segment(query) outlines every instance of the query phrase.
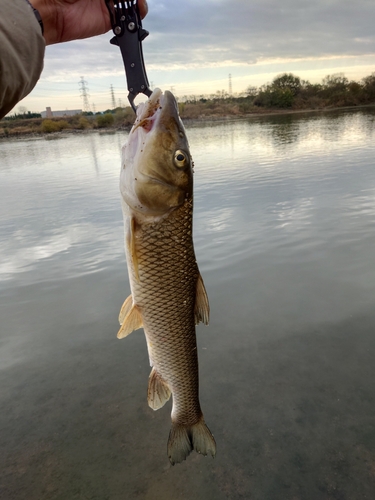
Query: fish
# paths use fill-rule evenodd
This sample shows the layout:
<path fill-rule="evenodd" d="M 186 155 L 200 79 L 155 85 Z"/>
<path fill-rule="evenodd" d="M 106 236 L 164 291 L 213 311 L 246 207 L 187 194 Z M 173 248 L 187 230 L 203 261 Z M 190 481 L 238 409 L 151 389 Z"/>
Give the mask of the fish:
<path fill-rule="evenodd" d="M 195 325 L 201 322 L 209 324 L 209 303 L 204 283 L 199 271 L 194 251 L 192 231 L 193 203 L 193 163 L 185 130 L 179 115 L 176 99 L 171 92 L 155 89 L 147 101 L 138 106 L 136 119 L 122 152 L 120 183 L 121 200 L 124 219 L 125 249 L 131 293 L 122 306 L 119 316 L 120 329 L 117 336 L 120 340 L 143 326 L 151 368 L 148 384 L 148 405 L 154 410 L 158 410 L 172 397 L 171 428 L 168 439 L 167 452 L 172 465 L 182 462 L 194 450 L 201 454 L 215 457 L 216 449 L 215 440 L 204 419 L 199 400 L 198 358 Z"/>

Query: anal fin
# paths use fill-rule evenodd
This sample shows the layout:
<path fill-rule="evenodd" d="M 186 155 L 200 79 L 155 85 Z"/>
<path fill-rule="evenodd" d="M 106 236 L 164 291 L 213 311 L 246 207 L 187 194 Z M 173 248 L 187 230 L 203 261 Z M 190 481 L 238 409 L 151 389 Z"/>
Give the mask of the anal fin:
<path fill-rule="evenodd" d="M 153 367 L 149 377 L 148 392 L 148 404 L 153 410 L 157 410 L 161 408 L 170 398 L 171 392 L 168 386 L 155 369 Z"/>
<path fill-rule="evenodd" d="M 131 332 L 140 328 L 143 326 L 143 322 L 141 314 L 138 307 L 134 304 L 132 307 L 125 317 L 124 317 L 122 325 L 117 335 L 117 338 L 121 339 L 125 337 L 131 333 Z"/>
<path fill-rule="evenodd" d="M 203 280 L 200 273 L 197 280 L 196 291 L 196 296 L 194 314 L 195 312 L 195 323 L 203 322 L 207 326 L 209 322 L 209 311 L 210 313 L 209 304 L 207 293 L 204 284 Z"/>

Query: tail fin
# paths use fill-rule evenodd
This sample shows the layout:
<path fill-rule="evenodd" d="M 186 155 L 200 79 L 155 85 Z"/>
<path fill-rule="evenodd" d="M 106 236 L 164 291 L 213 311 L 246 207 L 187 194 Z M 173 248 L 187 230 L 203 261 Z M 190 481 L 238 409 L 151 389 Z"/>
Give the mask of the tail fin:
<path fill-rule="evenodd" d="M 184 461 L 193 449 L 197 452 L 204 455 L 210 454 L 214 458 L 216 454 L 216 444 L 213 436 L 202 418 L 199 422 L 191 426 L 176 424 L 172 423 L 172 427 L 170 433 L 168 443 L 168 456 L 172 465 Z"/>

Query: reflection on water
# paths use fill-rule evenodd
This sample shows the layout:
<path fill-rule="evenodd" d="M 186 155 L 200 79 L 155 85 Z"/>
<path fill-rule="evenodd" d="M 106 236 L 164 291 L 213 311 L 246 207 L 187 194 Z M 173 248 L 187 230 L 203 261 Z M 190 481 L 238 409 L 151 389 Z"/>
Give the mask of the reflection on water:
<path fill-rule="evenodd" d="M 116 339 L 118 310 L 129 291 L 124 254 L 118 179 L 122 134 L 68 136 L 59 140 L 24 140 L 0 143 L 0 320 L 0 498 L 21 499 L 213 499 L 300 500 L 372 498 L 375 486 L 375 397 L 373 386 L 375 371 L 375 173 L 373 166 L 375 147 L 375 111 L 368 110 L 273 116 L 187 127 L 195 166 L 195 240 L 197 257 L 211 300 L 211 327 L 198 327 L 202 405 L 219 447 L 215 461 L 195 455 L 179 466 L 170 467 L 166 453 L 170 406 L 153 413 L 145 402 L 149 369 L 144 336 L 137 331 L 121 342 Z"/>

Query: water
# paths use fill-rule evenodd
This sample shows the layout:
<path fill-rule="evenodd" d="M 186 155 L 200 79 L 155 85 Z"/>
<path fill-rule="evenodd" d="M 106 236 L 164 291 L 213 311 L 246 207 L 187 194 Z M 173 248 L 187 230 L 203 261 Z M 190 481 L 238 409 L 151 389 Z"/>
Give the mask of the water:
<path fill-rule="evenodd" d="M 197 328 L 199 350 L 202 408 L 218 445 L 216 460 L 192 454 L 185 463 L 171 468 L 166 455 L 170 405 L 154 413 L 147 405 L 148 357 L 143 333 L 135 332 L 121 342 L 116 339 L 118 311 L 129 291 L 123 246 L 122 218 L 118 192 L 119 148 L 124 138 L 121 134 L 69 136 L 58 140 L 22 140 L 0 143 L 0 496 L 1 500 L 88 499 L 200 499 L 311 500 L 372 498 L 375 490 L 375 168 L 375 111 L 365 110 L 279 116 L 195 126 L 187 129 L 195 164 L 195 209 L 194 230 L 197 258 L 211 300 L 211 326 Z"/>

